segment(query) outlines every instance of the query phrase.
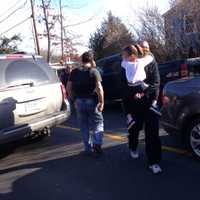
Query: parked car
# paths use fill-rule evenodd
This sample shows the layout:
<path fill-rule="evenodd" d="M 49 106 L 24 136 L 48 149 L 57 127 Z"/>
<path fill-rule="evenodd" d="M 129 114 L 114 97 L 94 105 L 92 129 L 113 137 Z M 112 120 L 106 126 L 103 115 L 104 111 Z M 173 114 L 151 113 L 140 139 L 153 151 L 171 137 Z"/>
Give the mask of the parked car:
<path fill-rule="evenodd" d="M 56 74 L 44 60 L 39 56 L 35 56 L 19 54 L 15 54 L 11 55 L 0 55 L 0 144 L 16 140 L 36 134 L 44 135 L 48 132 L 50 128 L 66 121 L 70 114 L 70 110 L 69 103 L 67 99 L 65 89 L 59 80 Z"/>
<path fill-rule="evenodd" d="M 122 59 L 120 54 L 116 54 L 116 55 L 111 56 L 98 60 L 97 61 L 97 66 L 99 70 L 101 73 L 103 80 L 103 84 L 105 92 L 105 96 L 108 100 L 112 100 L 121 99 L 121 93 L 120 91 L 122 90 L 120 77 L 121 69 L 121 63 Z M 200 74 L 200 58 L 194 58 L 192 59 L 185 59 L 172 61 L 161 64 L 158 65 L 161 78 L 161 92 L 164 86 L 164 85 L 170 81 L 176 80 L 181 78 L 188 77 Z"/>
<path fill-rule="evenodd" d="M 196 76 L 198 77 L 184 79 L 170 82 L 164 87 L 163 94 L 162 118 L 161 123 L 165 130 L 170 134 L 180 134 L 184 140 L 183 140 L 187 146 L 194 156 L 200 159 L 200 76 Z"/>
<path fill-rule="evenodd" d="M 188 77 L 192 77 L 198 75 L 200 75 L 200 57 L 196 57 L 198 58 L 194 58 L 178 60 L 171 61 L 161 64 L 159 64 L 159 70 L 161 78 L 161 92 L 164 87 L 166 83 L 183 78 Z"/>
<path fill-rule="evenodd" d="M 122 98 L 120 90 L 121 91 L 122 91 L 121 76 L 121 63 L 122 59 L 120 55 L 121 54 L 117 54 L 115 55 L 98 60 L 97 59 L 96 65 L 97 63 L 97 68 L 100 72 L 102 76 L 102 82 L 104 90 L 106 100 L 117 100 Z"/>

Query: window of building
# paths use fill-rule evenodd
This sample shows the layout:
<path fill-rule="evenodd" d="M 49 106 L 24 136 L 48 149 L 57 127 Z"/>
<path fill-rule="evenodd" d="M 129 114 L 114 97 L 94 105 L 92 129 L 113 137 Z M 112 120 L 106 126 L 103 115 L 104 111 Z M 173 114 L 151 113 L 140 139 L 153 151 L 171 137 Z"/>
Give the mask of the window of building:
<path fill-rule="evenodd" d="M 191 15 L 185 15 L 184 18 L 184 32 L 187 33 L 192 33 L 196 32 L 196 24 L 193 16 Z"/>

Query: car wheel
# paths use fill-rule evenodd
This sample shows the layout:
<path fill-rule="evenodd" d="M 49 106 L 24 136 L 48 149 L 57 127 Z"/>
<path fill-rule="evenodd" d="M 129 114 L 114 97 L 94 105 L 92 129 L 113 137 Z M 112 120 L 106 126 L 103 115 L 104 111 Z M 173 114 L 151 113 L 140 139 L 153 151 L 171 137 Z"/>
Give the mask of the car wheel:
<path fill-rule="evenodd" d="M 195 158 L 196 158 L 200 160 L 200 119 L 196 119 L 194 120 L 190 123 L 190 124 L 189 128 L 187 132 L 188 133 L 187 136 L 187 144 L 190 151 L 191 149 L 191 151 Z"/>

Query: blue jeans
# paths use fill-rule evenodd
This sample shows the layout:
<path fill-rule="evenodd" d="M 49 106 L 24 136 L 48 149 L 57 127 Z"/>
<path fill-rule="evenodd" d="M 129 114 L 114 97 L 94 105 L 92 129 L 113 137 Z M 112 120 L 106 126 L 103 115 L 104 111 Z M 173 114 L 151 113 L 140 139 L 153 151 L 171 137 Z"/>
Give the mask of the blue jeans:
<path fill-rule="evenodd" d="M 102 145 L 104 128 L 104 122 L 102 113 L 97 110 L 97 105 L 95 101 L 95 100 L 88 98 L 78 98 L 75 103 L 76 103 L 76 106 L 78 118 L 80 126 L 80 128 L 83 138 L 84 145 L 85 147 L 85 151 L 90 151 L 93 144 L 100 145 Z M 90 129 L 91 127 L 93 132 L 92 137 L 90 137 Z"/>

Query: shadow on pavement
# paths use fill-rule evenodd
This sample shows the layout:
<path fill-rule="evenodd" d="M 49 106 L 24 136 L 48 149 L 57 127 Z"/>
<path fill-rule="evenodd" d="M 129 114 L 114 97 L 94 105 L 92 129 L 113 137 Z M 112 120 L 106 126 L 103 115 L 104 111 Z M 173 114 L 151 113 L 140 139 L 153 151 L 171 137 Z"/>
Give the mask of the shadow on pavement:
<path fill-rule="evenodd" d="M 199 176 L 200 178 L 199 162 L 191 165 L 173 160 L 165 155 L 165 160 L 162 162 L 165 167 L 165 173 L 158 176 L 154 176 L 150 172 L 146 170 L 143 159 L 136 160 L 132 160 L 129 158 L 126 145 L 118 145 L 105 149 L 104 155 L 99 158 L 89 157 L 79 154 L 34 164 L 27 164 L 16 167 L 6 168 L 0 170 L 0 200 L 42 200 L 46 199 L 51 200 L 114 200 L 130 199 L 143 200 L 151 199 L 156 200 L 183 199 L 197 199 L 199 196 Z M 193 165 L 197 165 L 194 169 Z"/>
<path fill-rule="evenodd" d="M 48 136 L 44 137 L 37 137 L 33 139 L 29 138 L 24 139 L 17 141 L 1 145 L 0 148 L 0 158 L 4 158 L 12 153 L 17 152 L 15 151 L 20 151 L 24 152 L 25 149 L 26 153 L 28 151 L 33 151 L 35 150 L 43 152 L 44 150 L 48 150 L 53 149 L 57 147 L 63 147 L 63 146 L 75 144 L 80 142 L 81 138 L 81 135 L 79 134 L 73 134 L 73 137 L 69 135 L 69 131 L 62 128 L 57 127 L 52 129 L 52 134 L 49 138 Z"/>

